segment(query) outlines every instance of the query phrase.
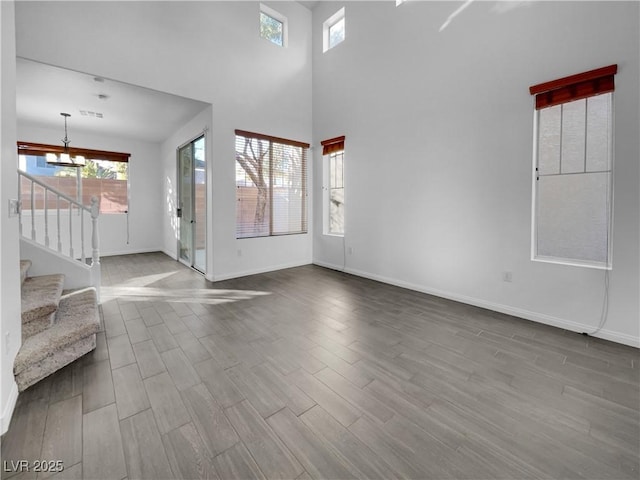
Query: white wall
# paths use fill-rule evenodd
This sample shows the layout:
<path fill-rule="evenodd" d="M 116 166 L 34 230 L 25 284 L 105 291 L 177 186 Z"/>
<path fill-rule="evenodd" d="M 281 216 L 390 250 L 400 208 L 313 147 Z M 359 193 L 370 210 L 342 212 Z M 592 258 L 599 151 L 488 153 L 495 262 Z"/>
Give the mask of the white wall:
<path fill-rule="evenodd" d="M 18 392 L 13 375 L 13 363 L 21 342 L 20 293 L 18 226 L 17 217 L 9 217 L 8 204 L 10 199 L 17 199 L 17 178 L 16 171 L 18 164 L 16 152 L 16 109 L 15 100 L 16 78 L 14 14 L 14 3 L 10 1 L 0 1 L 0 173 L 0 282 L 1 286 L 0 295 L 0 434 L 4 434 L 8 428 Z"/>
<path fill-rule="evenodd" d="M 29 239 L 20 238 L 20 258 L 27 259 L 32 262 L 28 272 L 29 276 L 60 274 L 64 275 L 64 289 L 78 289 L 92 286 L 96 288 L 98 302 L 100 302 L 101 283 L 100 274 L 100 265 L 96 271 L 94 267 L 75 261 L 70 260 L 69 257 L 59 253 L 55 250 L 52 251 L 44 246 Z"/>
<path fill-rule="evenodd" d="M 76 130 L 71 131 L 72 146 L 100 150 L 130 153 L 129 172 L 130 189 L 129 218 L 129 240 L 127 244 L 127 214 L 101 214 L 99 218 L 100 254 L 102 256 L 162 250 L 162 192 L 159 187 L 162 180 L 160 144 L 124 138 L 117 138 Z M 40 127 L 18 122 L 18 138 L 22 141 L 50 144 L 60 144 L 61 130 Z M 64 230 L 65 238 L 68 237 L 68 231 Z M 75 246 L 80 243 L 76 239 Z M 91 232 L 90 227 L 86 232 Z"/>
<path fill-rule="evenodd" d="M 235 146 L 234 129 L 240 129 L 307 142 L 311 142 L 311 12 L 297 2 L 266 2 L 289 19 L 289 44 L 287 48 L 278 47 L 258 36 L 259 2 L 20 2 L 16 7 L 18 54 L 27 58 L 183 96 L 210 103 L 213 107 L 209 138 L 211 149 L 210 193 L 213 254 L 211 258 L 213 268 L 208 277 L 217 279 L 312 262 L 312 234 L 245 240 L 235 239 Z M 65 24 L 68 28 L 51 30 L 51 24 Z"/>
<path fill-rule="evenodd" d="M 347 271 L 578 331 L 592 331 L 599 322 L 604 288 L 604 271 L 530 261 L 532 132 L 533 112 L 528 86 L 614 63 L 619 64 L 615 97 L 615 224 L 608 321 L 599 336 L 639 346 L 639 184 L 638 180 L 639 4 L 635 2 L 474 2 L 442 32 L 437 30 L 459 5 L 451 2 L 408 2 L 396 8 L 393 2 L 354 2 L 346 3 L 346 41 L 326 53 L 322 53 L 322 22 L 345 4 L 320 2 L 313 15 L 313 100 L 314 142 L 346 134 L 346 223 Z M 314 262 L 342 269 L 343 257 L 342 239 L 322 235 L 321 155 L 316 151 L 314 171 L 315 218 Z M 513 283 L 502 282 L 502 271 L 513 271 Z"/>

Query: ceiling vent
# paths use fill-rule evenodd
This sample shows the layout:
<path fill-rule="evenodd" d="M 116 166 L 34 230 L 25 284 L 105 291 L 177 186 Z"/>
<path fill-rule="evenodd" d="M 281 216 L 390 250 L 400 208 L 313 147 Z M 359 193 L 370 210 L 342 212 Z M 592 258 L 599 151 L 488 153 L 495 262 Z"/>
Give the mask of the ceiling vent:
<path fill-rule="evenodd" d="M 87 117 L 98 118 L 102 119 L 103 117 L 103 113 L 96 112 L 87 110 L 80 110 L 80 115 L 83 116 Z"/>

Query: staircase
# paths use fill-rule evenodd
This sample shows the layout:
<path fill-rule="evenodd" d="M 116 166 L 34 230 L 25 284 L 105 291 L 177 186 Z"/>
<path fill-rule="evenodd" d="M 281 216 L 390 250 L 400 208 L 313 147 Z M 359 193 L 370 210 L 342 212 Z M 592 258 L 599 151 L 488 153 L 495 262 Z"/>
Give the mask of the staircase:
<path fill-rule="evenodd" d="M 99 238 L 98 231 L 99 203 L 97 197 L 91 197 L 91 205 L 84 205 L 78 201 L 83 196 L 78 193 L 78 199 L 74 199 L 57 190 L 45 182 L 47 177 L 36 177 L 18 170 L 19 224 L 21 258 L 30 258 L 34 263 L 32 270 L 38 275 L 45 275 L 59 272 L 64 274 L 67 288 L 77 288 L 89 285 L 96 288 L 99 300 L 100 288 L 100 263 L 98 242 Z"/>
<path fill-rule="evenodd" d="M 20 263 L 22 288 L 22 345 L 15 359 L 14 366 L 14 376 L 20 392 L 94 349 L 96 345 L 96 333 L 99 329 L 99 319 L 96 289 L 92 287 L 64 292 L 65 276 L 61 274 L 42 275 L 29 277 L 28 273 L 31 266 L 31 261 L 23 259 Z"/>

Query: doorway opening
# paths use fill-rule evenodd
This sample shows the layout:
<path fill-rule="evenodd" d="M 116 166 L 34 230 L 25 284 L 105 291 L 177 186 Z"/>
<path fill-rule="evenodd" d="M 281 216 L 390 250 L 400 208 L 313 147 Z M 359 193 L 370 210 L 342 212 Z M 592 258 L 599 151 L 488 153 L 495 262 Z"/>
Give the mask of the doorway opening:
<path fill-rule="evenodd" d="M 178 191 L 179 207 L 177 211 L 179 222 L 178 257 L 181 262 L 206 275 L 206 172 L 205 135 L 200 136 L 180 146 L 177 153 L 178 181 Z"/>

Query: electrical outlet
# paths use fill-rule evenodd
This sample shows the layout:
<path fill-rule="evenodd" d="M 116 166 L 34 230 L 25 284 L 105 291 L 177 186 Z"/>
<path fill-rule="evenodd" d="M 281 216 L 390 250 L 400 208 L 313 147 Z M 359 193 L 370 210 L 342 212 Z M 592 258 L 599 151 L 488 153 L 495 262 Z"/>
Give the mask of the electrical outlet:
<path fill-rule="evenodd" d="M 502 271 L 502 278 L 503 282 L 507 282 L 511 283 L 513 279 L 512 278 L 512 272 L 508 271 L 504 271 L 503 273 Z"/>
<path fill-rule="evenodd" d="M 349 255 L 352 255 L 354 252 L 354 248 L 350 246 L 351 247 L 348 247 L 347 251 Z"/>
<path fill-rule="evenodd" d="M 242 250 L 240 249 L 237 250 L 237 255 L 238 257 L 242 257 Z"/>

